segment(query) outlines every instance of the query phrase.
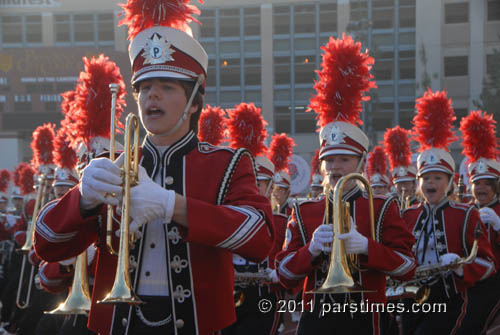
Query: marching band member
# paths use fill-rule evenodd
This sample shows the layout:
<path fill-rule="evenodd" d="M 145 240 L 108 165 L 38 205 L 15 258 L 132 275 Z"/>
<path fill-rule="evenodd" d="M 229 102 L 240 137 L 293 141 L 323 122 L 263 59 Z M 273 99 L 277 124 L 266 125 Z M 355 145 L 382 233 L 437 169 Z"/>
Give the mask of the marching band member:
<path fill-rule="evenodd" d="M 97 304 L 110 291 L 117 258 L 111 255 L 104 244 L 106 229 L 102 219 L 107 211 L 104 204 L 118 205 L 121 192 L 121 169 L 107 158 L 93 159 L 83 172 L 80 185 L 43 210 L 38 219 L 35 246 L 40 256 L 48 261 L 57 261 L 80 254 L 91 244 L 96 242 L 98 246 L 96 275 L 88 328 L 101 334 L 213 334 L 234 322 L 232 252 L 259 262 L 266 257 L 272 243 L 271 209 L 266 198 L 258 194 L 251 155 L 244 149 L 235 150 L 199 143 L 196 135 L 199 115 L 202 108 L 208 57 L 199 43 L 191 37 L 186 20 L 199 13 L 197 8 L 184 2 L 146 1 L 130 1 L 124 5 L 125 17 L 122 22 L 129 25 L 129 53 L 132 66 L 132 82 L 139 109 L 140 120 L 147 133 L 142 149 L 138 185 L 132 188 L 130 197 L 131 231 L 137 231 L 139 235 L 131 254 L 138 262 L 132 274 L 134 290 L 146 304 L 138 306 L 109 305 Z"/>
<path fill-rule="evenodd" d="M 375 146 L 368 156 L 367 163 L 367 171 L 368 179 L 373 189 L 373 193 L 376 195 L 388 195 L 389 191 L 390 181 L 386 173 L 387 169 L 386 158 L 384 150 L 381 146 Z"/>
<path fill-rule="evenodd" d="M 450 193 L 455 167 L 455 162 L 446 147 L 456 138 L 451 130 L 455 118 L 451 100 L 447 98 L 446 92 L 433 92 L 429 89 L 421 98 L 417 99 L 417 113 L 413 121 L 421 152 L 418 157 L 417 166 L 419 187 L 425 200 L 420 204 L 409 208 L 404 212 L 404 218 L 417 240 L 414 249 L 419 265 L 430 265 L 445 266 L 453 264 L 458 260 L 469 255 L 473 242 L 477 238 L 479 247 L 476 258 L 469 264 L 456 265 L 450 270 L 425 278 L 430 288 L 429 303 L 446 303 L 446 313 L 406 313 L 402 316 L 409 321 L 410 334 L 450 334 L 455 332 L 464 319 L 467 305 L 466 288 L 472 286 L 476 281 L 489 277 L 495 270 L 494 260 L 484 226 L 481 222 L 478 210 L 474 207 L 452 201 L 447 197 Z"/>
<path fill-rule="evenodd" d="M 294 205 L 293 212 L 288 224 L 287 239 L 282 251 L 277 255 L 278 274 L 281 284 L 288 288 L 297 287 L 305 278 L 303 302 L 304 308 L 298 327 L 298 334 L 327 334 L 333 331 L 361 334 L 380 334 L 383 327 L 385 314 L 369 309 L 367 313 L 361 312 L 360 302 L 369 303 L 385 302 L 385 289 L 386 275 L 398 278 L 409 278 L 414 274 L 415 264 L 411 250 L 414 240 L 400 216 L 395 199 L 378 196 L 374 198 L 375 240 L 370 237 L 369 200 L 356 183 L 352 182 L 345 189 L 343 200 L 350 203 L 351 231 L 338 237 L 343 240 L 347 253 L 358 255 L 359 265 L 364 270 L 353 275 L 369 292 L 332 295 L 326 294 L 313 294 L 309 292 L 322 285 L 328 269 L 330 246 L 333 239 L 332 225 L 325 221 L 325 199 L 317 199 Z M 349 35 L 340 39 L 331 39 L 323 48 L 323 61 L 315 87 L 317 93 L 310 103 L 310 108 L 319 114 L 320 138 L 320 158 L 332 189 L 341 177 L 353 172 L 363 171 L 369 143 L 368 137 L 355 125 L 360 122 L 361 101 L 367 98 L 362 95 L 371 88 L 376 86 L 369 71 L 374 60 L 366 53 L 361 53 L 361 43 L 355 43 Z M 342 304 L 357 303 L 357 309 L 334 313 L 328 311 L 324 306 L 336 302 Z M 331 201 L 331 192 L 325 198 Z"/>
<path fill-rule="evenodd" d="M 315 198 L 319 197 L 323 192 L 324 185 L 323 184 L 324 178 L 320 168 L 319 155 L 319 149 L 317 149 L 312 159 L 311 164 L 310 190 L 310 197 Z"/>
<path fill-rule="evenodd" d="M 500 164 L 497 160 L 497 140 L 495 130 L 495 122 L 492 116 L 480 111 L 471 111 L 469 115 L 463 118 L 460 123 L 460 129 L 463 135 L 462 145 L 463 149 L 462 153 L 469 159 L 468 172 L 472 186 L 472 193 L 474 197 L 476 206 L 480 208 L 479 212 L 482 221 L 486 227 L 487 234 L 497 265 L 497 271 L 500 264 L 500 203 L 498 199 L 498 183 L 500 179 Z M 463 321 L 457 334 L 485 333 L 489 323 L 493 320 L 500 307 L 500 274 L 498 270 L 494 275 L 479 281 L 472 287 L 467 290 L 468 301 L 467 308 L 467 316 Z"/>
<path fill-rule="evenodd" d="M 415 193 L 416 193 L 416 169 L 411 163 L 411 158 L 412 154 L 410 144 L 409 131 L 398 126 L 387 130 L 384 135 L 384 145 L 385 151 L 389 159 L 392 177 L 392 181 L 396 188 L 401 209 L 418 203 Z"/>

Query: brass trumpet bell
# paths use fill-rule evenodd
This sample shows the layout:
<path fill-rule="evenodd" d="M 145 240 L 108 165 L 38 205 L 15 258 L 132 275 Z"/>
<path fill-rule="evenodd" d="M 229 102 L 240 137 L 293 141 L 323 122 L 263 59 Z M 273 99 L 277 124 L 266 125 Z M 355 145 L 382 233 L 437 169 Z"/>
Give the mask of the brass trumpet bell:
<path fill-rule="evenodd" d="M 55 309 L 44 314 L 70 314 L 87 315 L 90 310 L 91 304 L 88 281 L 87 270 L 87 252 L 86 250 L 77 257 L 71 290 L 66 300 Z"/>

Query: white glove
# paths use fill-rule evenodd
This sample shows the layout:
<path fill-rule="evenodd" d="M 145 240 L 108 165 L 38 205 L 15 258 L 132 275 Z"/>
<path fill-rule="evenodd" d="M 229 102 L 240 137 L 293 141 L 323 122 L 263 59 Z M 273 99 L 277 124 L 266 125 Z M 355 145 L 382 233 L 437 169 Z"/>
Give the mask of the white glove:
<path fill-rule="evenodd" d="M 332 243 L 333 239 L 333 230 L 332 225 L 321 224 L 323 225 L 318 226 L 314 232 L 308 248 L 309 252 L 316 258 L 321 252 L 327 253 L 331 251 L 331 246 L 327 245 Z"/>
<path fill-rule="evenodd" d="M 480 214 L 481 221 L 484 223 L 488 223 L 492 225 L 492 226 L 495 231 L 499 231 L 500 229 L 500 218 L 493 209 L 488 207 L 484 207 L 479 210 Z"/>
<path fill-rule="evenodd" d="M 279 283 L 279 279 L 278 278 L 276 269 L 274 269 L 270 272 L 269 277 L 271 279 L 272 283 Z"/>
<path fill-rule="evenodd" d="M 8 214 L 6 217 L 6 223 L 5 225 L 7 229 L 9 229 L 15 225 L 17 221 L 12 214 Z"/>
<path fill-rule="evenodd" d="M 147 174 L 146 170 L 141 166 L 139 166 L 139 183 L 130 190 L 130 207 L 129 212 L 132 222 L 130 225 L 130 233 L 137 231 L 142 224 L 160 219 L 167 223 L 171 221 L 173 215 L 175 204 L 175 192 L 172 190 L 168 190 L 155 183 Z"/>
<path fill-rule="evenodd" d="M 441 258 L 441 264 L 442 266 L 446 266 L 453 263 L 460 258 L 460 256 L 454 253 L 446 253 L 448 254 L 444 254 Z M 463 267 L 461 264 L 460 266 L 453 270 L 458 276 L 462 277 L 464 272 Z"/>
<path fill-rule="evenodd" d="M 107 158 L 99 158 L 91 160 L 89 164 L 83 171 L 81 182 L 79 188 L 81 196 L 80 205 L 82 209 L 87 210 L 93 209 L 100 204 L 104 203 L 115 206 L 119 204 L 119 199 L 121 199 L 122 190 L 121 183 L 122 185 L 121 170 L 117 165 Z"/>
<path fill-rule="evenodd" d="M 368 255 L 368 239 L 357 231 L 354 222 L 352 218 L 351 219 L 350 229 L 349 233 L 339 234 L 338 239 L 344 240 L 344 244 L 345 250 L 347 254 L 363 254 Z"/>

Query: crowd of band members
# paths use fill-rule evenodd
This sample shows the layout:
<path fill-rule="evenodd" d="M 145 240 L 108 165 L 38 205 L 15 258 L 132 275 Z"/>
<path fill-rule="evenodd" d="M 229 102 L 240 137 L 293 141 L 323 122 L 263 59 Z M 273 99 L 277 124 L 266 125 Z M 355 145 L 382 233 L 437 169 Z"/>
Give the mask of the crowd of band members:
<path fill-rule="evenodd" d="M 19 192 L 15 192 L 9 201 L 4 196 L 0 203 L 2 229 L 6 232 L 2 236 L 2 321 L 4 328 L 13 330 L 9 325 L 15 326 L 20 334 L 53 334 L 61 328 L 61 334 L 65 334 L 64 329 L 72 333 L 92 334 L 86 327 L 86 318 L 81 316 L 75 317 L 45 316 L 41 313 L 55 308 L 57 304 L 64 300 L 67 291 L 59 288 L 70 286 L 72 269 L 57 263 L 47 263 L 31 257 L 30 262 L 41 269 L 46 266 L 55 267 L 52 271 L 59 274 L 67 272 L 65 283 L 50 287 L 51 279 L 44 282 L 43 288 L 56 294 L 45 294 L 40 283 L 40 276 L 36 277 L 34 295 L 30 308 L 22 311 L 15 306 L 15 293 L 17 289 L 20 267 L 20 256 L 13 251 L 25 242 L 22 238 L 15 239 L 16 232 L 21 231 L 31 217 L 25 210 L 27 206 Z M 284 232 L 288 217 L 280 212 L 274 212 L 274 218 L 277 231 L 281 226 L 281 233 L 278 234 L 269 257 L 264 263 L 253 263 L 235 255 L 235 270 L 241 272 L 258 272 L 264 269 L 271 274 L 269 284 L 248 283 L 234 289 L 243 290 L 244 298 L 240 305 L 236 308 L 238 321 L 232 326 L 224 330 L 223 334 L 236 334 L 277 333 L 284 330 L 281 317 L 283 313 L 261 313 L 258 308 L 258 301 L 263 298 L 270 299 L 275 307 L 276 301 L 284 298 L 288 289 L 287 299 L 292 299 L 300 285 L 291 284 L 290 279 L 285 279 L 280 283 L 274 270 L 274 259 L 285 239 Z M 498 308 L 498 297 L 496 288 L 500 279 L 494 268 L 488 274 L 480 273 L 478 280 L 472 280 L 462 286 L 447 286 L 444 277 L 432 285 L 432 295 L 429 302 L 447 302 L 448 313 L 425 316 L 432 321 L 419 321 L 424 315 L 412 315 L 411 320 L 405 320 L 414 325 L 432 322 L 431 329 L 435 329 L 437 320 L 443 323 L 446 317 L 452 318 L 451 322 L 455 322 L 458 316 L 450 312 L 457 304 L 462 307 L 461 303 L 465 296 L 468 300 L 466 314 L 461 316 L 465 321 L 464 334 L 479 333 L 478 329 L 485 330 L 486 322 L 492 321 Z M 427 199 L 415 202 L 412 208 L 407 208 L 401 220 L 395 205 L 386 206 L 392 216 L 392 222 L 399 225 L 418 224 L 417 217 L 428 216 L 431 211 L 444 211 L 443 215 L 437 214 L 451 224 L 464 220 L 460 217 L 469 214 L 470 222 L 479 222 L 479 216 L 475 208 L 491 208 L 497 216 L 500 215 L 500 203 L 498 197 L 498 179 L 478 179 L 471 183 L 470 193 L 465 195 L 467 203 L 454 202 L 458 196 L 463 197 L 455 184 L 455 191 L 433 209 Z M 324 194 L 320 193 L 316 197 L 301 202 L 288 197 L 278 208 L 295 207 L 304 218 L 317 217 L 315 222 L 321 222 L 325 203 Z M 489 241 L 481 240 L 483 250 L 493 249 L 497 262 L 499 255 L 498 229 L 500 220 L 490 212 L 484 222 Z M 404 181 L 403 185 L 396 183 L 393 188 L 395 194 L 385 194 L 377 198 L 382 205 L 391 199 L 400 199 L 402 194 L 419 199 L 423 196 L 414 192 L 419 188 L 416 181 Z M 269 185 L 273 183 L 272 174 L 268 174 L 257 159 L 257 182 L 262 194 L 270 200 L 280 186 Z M 366 200 L 356 185 L 348 198 L 361 213 L 367 210 L 360 205 Z M 297 240 L 288 241 L 288 250 L 295 244 L 301 244 L 300 235 L 294 225 L 297 216 L 288 218 L 293 231 L 291 236 L 298 236 Z M 69 187 L 57 187 L 57 193 L 51 187 L 45 196 L 50 199 L 58 198 L 68 191 Z M 395 328 L 393 315 L 388 315 L 385 326 L 380 327 L 386 334 L 388 329 L 397 334 L 401 330 Z M 314 316 L 309 316 L 315 326 L 322 327 L 321 322 L 329 322 L 327 317 L 318 319 Z M 311 264 L 328 261 L 326 254 L 321 254 L 318 261 L 313 260 Z M 435 180 L 431 181 L 423 180 L 420 189 L 428 182 L 439 182 L 439 176 L 433 176 Z M 384 287 L 377 287 L 375 295 L 383 295 Z M 356 317 L 347 313 L 343 316 L 354 321 Z M 443 183 L 448 185 L 448 178 L 443 174 Z M 452 275 L 464 279 L 464 273 Z M 319 273 L 307 270 L 308 276 Z M 349 301 L 356 299 L 361 299 L 352 294 Z M 420 257 L 424 257 L 423 252 L 416 252 Z M 297 278 L 296 282 L 302 282 L 304 278 Z M 455 290 L 451 294 L 446 291 L 451 289 Z M 338 300 L 331 296 L 326 299 Z M 376 257 L 385 261 L 386 257 Z M 356 321 L 362 323 L 362 318 Z"/>

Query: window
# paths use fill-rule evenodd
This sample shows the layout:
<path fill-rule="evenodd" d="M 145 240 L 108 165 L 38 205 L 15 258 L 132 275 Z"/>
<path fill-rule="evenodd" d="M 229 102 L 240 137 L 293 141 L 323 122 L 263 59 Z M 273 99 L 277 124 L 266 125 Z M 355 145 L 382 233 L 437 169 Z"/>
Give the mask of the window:
<path fill-rule="evenodd" d="M 468 21 L 469 4 L 466 2 L 462 3 L 453 3 L 445 4 L 445 23 L 448 24 L 463 23 L 467 23 Z"/>
<path fill-rule="evenodd" d="M 500 1 L 496 0 L 488 0 L 487 7 L 487 20 L 490 21 L 500 21 Z"/>
<path fill-rule="evenodd" d="M 206 82 L 207 87 L 216 87 L 216 63 L 215 59 L 209 59 L 208 63 L 207 78 L 207 84 Z"/>
<path fill-rule="evenodd" d="M 94 42 L 94 22 L 92 14 L 79 14 L 74 16 L 74 38 L 75 42 Z"/>
<path fill-rule="evenodd" d="M 406 60 L 400 59 L 399 66 L 399 75 L 401 80 L 410 79 L 415 79 L 415 58 Z"/>
<path fill-rule="evenodd" d="M 308 33 L 315 33 L 315 5 L 296 5 L 294 8 L 294 30 L 295 34 Z"/>
<path fill-rule="evenodd" d="M 296 121 L 295 126 L 295 131 L 298 133 L 314 133 L 316 129 L 316 125 L 315 114 L 314 112 L 304 112 L 307 110 L 307 106 L 303 105 L 305 106 L 300 106 L 296 107 L 295 120 Z"/>
<path fill-rule="evenodd" d="M 261 61 L 260 57 L 258 58 L 245 58 L 245 75 L 245 85 L 260 85 L 261 83 Z"/>
<path fill-rule="evenodd" d="M 71 42 L 71 34 L 70 15 L 56 15 L 54 16 L 55 26 L 55 41 L 58 42 Z"/>
<path fill-rule="evenodd" d="M 445 77 L 462 76 L 468 76 L 468 56 L 451 56 L 449 57 L 444 57 L 444 73 Z"/>
<path fill-rule="evenodd" d="M 328 3 L 321 3 L 319 6 L 320 30 L 320 32 L 324 33 L 329 32 L 334 33 L 332 32 L 337 32 L 337 4 L 335 3 L 332 4 Z"/>
<path fill-rule="evenodd" d="M 274 34 L 289 34 L 290 32 L 290 7 L 288 6 L 274 6 L 273 9 L 273 20 Z"/>
<path fill-rule="evenodd" d="M 114 16 L 110 13 L 100 13 L 96 14 L 60 14 L 54 15 L 54 32 L 56 44 L 63 45 L 73 44 L 78 45 L 112 45 L 114 42 Z"/>
<path fill-rule="evenodd" d="M 399 27 L 402 28 L 406 28 L 415 27 L 416 23 L 416 8 L 414 5 L 411 7 L 400 7 L 399 10 Z"/>
<path fill-rule="evenodd" d="M 56 102 L 50 101 L 52 102 L 45 102 L 45 112 L 57 112 L 58 107 L 58 103 Z"/>
<path fill-rule="evenodd" d="M 240 59 L 238 58 L 236 59 L 228 59 L 222 60 L 220 67 L 220 86 L 240 86 Z"/>
<path fill-rule="evenodd" d="M 491 54 L 486 56 L 486 74 L 489 75 L 493 74 L 495 70 L 495 69 L 500 63 L 500 52 L 496 52 L 498 53 Z"/>
<path fill-rule="evenodd" d="M 315 55 L 310 55 L 306 56 L 295 56 L 295 84 L 299 83 L 312 84 L 315 77 Z"/>
<path fill-rule="evenodd" d="M 393 27 L 394 13 L 394 9 L 392 8 L 384 8 L 378 9 L 374 8 L 372 17 L 373 23 L 373 28 L 376 29 L 389 29 Z"/>
<path fill-rule="evenodd" d="M 98 14 L 97 17 L 98 35 L 97 37 L 98 41 L 114 41 L 114 23 L 113 14 Z"/>
<path fill-rule="evenodd" d="M 14 112 L 31 112 L 32 110 L 32 105 L 30 101 L 16 101 L 18 102 L 14 102 Z"/>
<path fill-rule="evenodd" d="M 274 81 L 275 85 L 285 85 L 290 84 L 290 59 L 289 55 L 284 57 L 275 57 L 274 60 Z"/>
<path fill-rule="evenodd" d="M 25 17 L 26 23 L 26 43 L 41 43 L 42 41 L 42 23 L 41 16 L 39 15 L 31 15 Z"/>
<path fill-rule="evenodd" d="M 2 42 L 5 44 L 23 44 L 23 35 L 22 16 L 1 16 L 2 24 Z"/>
<path fill-rule="evenodd" d="M 244 36 L 260 36 L 260 8 L 256 7 L 257 8 L 244 8 Z"/>
<path fill-rule="evenodd" d="M 393 78 L 393 68 L 394 70 L 393 60 L 379 60 L 381 61 L 377 61 L 373 68 L 373 73 L 376 81 L 383 80 L 392 80 Z"/>
<path fill-rule="evenodd" d="M 202 26 L 200 30 L 201 32 L 201 37 L 204 38 L 215 37 L 216 33 L 216 28 L 215 30 L 216 25 L 215 20 L 215 10 L 204 10 L 203 12 L 202 10 L 202 15 L 200 20 L 202 24 Z"/>
<path fill-rule="evenodd" d="M 291 131 L 290 107 L 286 106 L 281 106 L 279 107 L 275 107 L 275 111 L 274 116 L 275 120 L 275 132 L 278 133 L 290 133 Z"/>
<path fill-rule="evenodd" d="M 220 37 L 240 37 L 240 18 L 239 9 L 221 9 L 219 13 L 220 23 Z"/>

